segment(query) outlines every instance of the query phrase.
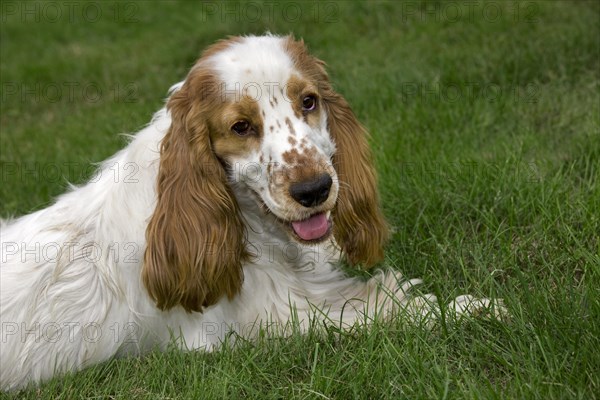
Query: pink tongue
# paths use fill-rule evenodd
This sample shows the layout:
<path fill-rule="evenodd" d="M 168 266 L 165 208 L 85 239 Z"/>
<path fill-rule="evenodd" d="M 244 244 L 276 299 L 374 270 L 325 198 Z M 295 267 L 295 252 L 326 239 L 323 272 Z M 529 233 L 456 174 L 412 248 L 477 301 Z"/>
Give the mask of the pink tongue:
<path fill-rule="evenodd" d="M 293 229 L 298 236 L 304 240 L 312 240 L 320 238 L 326 234 L 328 229 L 328 221 L 325 213 L 320 213 L 306 220 L 300 221 L 292 222 Z"/>

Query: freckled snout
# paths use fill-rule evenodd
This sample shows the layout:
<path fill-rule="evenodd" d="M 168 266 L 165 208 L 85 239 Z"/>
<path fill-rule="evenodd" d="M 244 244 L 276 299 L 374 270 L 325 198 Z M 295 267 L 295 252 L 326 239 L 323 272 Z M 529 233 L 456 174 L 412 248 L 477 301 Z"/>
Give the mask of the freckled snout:
<path fill-rule="evenodd" d="M 328 198 L 333 181 L 330 175 L 326 173 L 312 179 L 294 183 L 290 186 L 289 191 L 290 194 L 293 199 L 304 207 L 315 207 L 323 203 Z"/>

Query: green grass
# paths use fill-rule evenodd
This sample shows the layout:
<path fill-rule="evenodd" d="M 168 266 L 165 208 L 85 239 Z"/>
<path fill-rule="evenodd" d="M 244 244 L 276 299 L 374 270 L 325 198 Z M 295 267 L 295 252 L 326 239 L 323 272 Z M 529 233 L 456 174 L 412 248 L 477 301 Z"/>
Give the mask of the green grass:
<path fill-rule="evenodd" d="M 43 3 L 35 3 L 43 16 L 21 15 L 22 3 L 2 3 L 0 74 L 2 86 L 0 215 L 4 217 L 40 209 L 65 190 L 67 181 L 84 182 L 94 170 L 89 166 L 115 153 L 125 142 L 117 133 L 136 132 L 161 105 L 169 85 L 181 79 L 203 48 L 226 35 L 248 33 L 290 33 L 305 39 L 312 52 L 327 62 L 336 88 L 349 100 L 358 116 L 371 132 L 385 214 L 395 231 L 387 253 L 386 267 L 400 269 L 407 277 L 423 277 L 427 288 L 445 299 L 463 293 L 504 298 L 513 318 L 508 323 L 480 320 L 438 326 L 428 330 L 395 321 L 346 334 L 316 334 L 246 343 L 211 354 L 171 351 L 106 363 L 20 393 L 4 396 L 10 398 L 355 398 L 492 398 L 589 399 L 600 393 L 600 293 L 600 73 L 600 6 L 593 1 L 476 2 L 471 11 L 461 2 L 345 2 L 275 4 L 262 2 L 262 19 L 250 9 L 230 3 L 229 13 L 219 3 L 210 3 L 225 15 L 206 15 L 207 8 L 193 2 L 91 3 L 102 7 L 102 18 L 85 18 L 81 2 L 71 18 L 65 8 L 57 21 Z M 62 87 L 60 101 L 49 89 Z M 84 93 L 86 84 L 103 91 Z M 80 84 L 69 97 L 69 85 Z"/>

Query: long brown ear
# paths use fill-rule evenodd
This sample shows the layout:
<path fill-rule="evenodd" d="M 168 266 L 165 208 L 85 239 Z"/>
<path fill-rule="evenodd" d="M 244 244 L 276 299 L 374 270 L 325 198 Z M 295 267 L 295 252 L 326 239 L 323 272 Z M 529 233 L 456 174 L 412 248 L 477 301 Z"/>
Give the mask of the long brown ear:
<path fill-rule="evenodd" d="M 285 47 L 297 69 L 310 79 L 317 81 L 320 88 L 327 114 L 329 129 L 337 148 L 333 162 L 338 175 L 340 186 L 337 205 L 333 213 L 335 239 L 347 256 L 349 262 L 353 264 L 361 264 L 365 267 L 371 267 L 383 259 L 383 247 L 389 236 L 388 227 L 379 206 L 376 175 L 368 143 L 368 133 L 357 120 L 345 99 L 333 90 L 324 67 L 325 63 L 309 54 L 302 40 L 297 41 L 291 36 L 287 36 Z"/>
<path fill-rule="evenodd" d="M 182 88 L 171 96 L 167 106 L 171 113 L 172 124 L 162 142 L 157 187 L 157 204 L 146 231 L 147 247 L 145 253 L 141 279 L 158 308 L 165 310 L 181 304 L 187 311 L 202 311 L 204 307 L 214 304 L 225 294 L 230 298 L 237 294 L 243 281 L 242 262 L 247 256 L 244 243 L 245 233 L 238 206 L 226 181 L 226 173 L 211 149 L 208 128 L 203 118 L 198 98 L 193 95 L 190 82 L 186 81 Z"/>
<path fill-rule="evenodd" d="M 340 184 L 338 203 L 334 212 L 334 237 L 346 254 L 349 262 L 353 264 L 362 264 L 367 269 L 383 259 L 383 247 L 389 236 L 388 227 L 379 206 L 376 174 L 372 161 L 368 140 L 368 133 L 355 117 L 347 102 L 343 97 L 327 87 L 324 96 L 325 105 L 327 109 L 329 129 L 337 148 L 336 153 L 333 160 Z"/>

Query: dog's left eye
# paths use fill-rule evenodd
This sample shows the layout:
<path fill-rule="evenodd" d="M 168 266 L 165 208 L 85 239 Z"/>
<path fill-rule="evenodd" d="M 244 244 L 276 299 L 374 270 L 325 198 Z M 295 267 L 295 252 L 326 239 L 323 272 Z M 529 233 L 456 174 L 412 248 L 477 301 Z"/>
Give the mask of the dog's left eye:
<path fill-rule="evenodd" d="M 317 105 L 317 101 L 316 96 L 312 95 L 308 95 L 303 98 L 302 103 L 302 110 L 306 112 L 313 111 L 316 109 Z"/>
<path fill-rule="evenodd" d="M 235 132 L 237 135 L 242 136 L 248 135 L 252 130 L 252 128 L 249 122 L 245 120 L 243 120 L 236 122 L 231 128 L 231 130 Z"/>

